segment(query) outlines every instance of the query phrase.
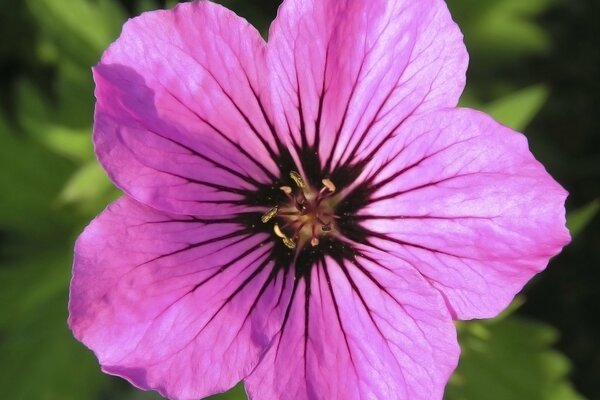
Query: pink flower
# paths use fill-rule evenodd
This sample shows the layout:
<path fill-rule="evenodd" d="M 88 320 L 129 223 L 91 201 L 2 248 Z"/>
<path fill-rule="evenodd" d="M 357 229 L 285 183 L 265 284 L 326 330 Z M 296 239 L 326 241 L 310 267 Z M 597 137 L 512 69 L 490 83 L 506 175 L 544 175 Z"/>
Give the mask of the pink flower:
<path fill-rule="evenodd" d="M 442 0 L 285 0 L 269 33 L 268 45 L 246 21 L 210 1 L 181 4 L 175 10 L 151 12 L 131 20 L 94 69 L 97 99 L 94 138 L 98 158 L 116 185 L 126 193 L 88 226 L 76 243 L 69 323 L 76 337 L 95 352 L 105 372 L 123 377 L 139 388 L 156 390 L 171 399 L 194 399 L 223 391 L 243 379 L 250 399 L 439 399 L 460 355 L 452 319 L 491 318 L 507 306 L 521 287 L 570 241 L 564 225 L 564 191 L 530 154 L 525 137 L 473 110 L 454 108 L 464 87 L 467 58 L 461 35 Z"/>

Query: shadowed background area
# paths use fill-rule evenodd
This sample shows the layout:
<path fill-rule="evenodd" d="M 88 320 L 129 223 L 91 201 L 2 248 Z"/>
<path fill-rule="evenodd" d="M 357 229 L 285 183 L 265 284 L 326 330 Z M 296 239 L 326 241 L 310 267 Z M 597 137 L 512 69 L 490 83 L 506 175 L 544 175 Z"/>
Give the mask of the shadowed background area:
<path fill-rule="evenodd" d="M 485 110 L 501 122 L 526 133 L 533 153 L 571 194 L 567 203 L 569 225 L 574 242 L 552 261 L 548 269 L 533 280 L 505 314 L 493 321 L 476 321 L 457 324 L 464 356 L 447 389 L 447 400 L 570 400 L 600 398 L 600 346 L 596 345 L 600 330 L 600 267 L 600 126 L 597 109 L 600 102 L 600 2 L 587 0 L 447 0 L 453 15 L 463 30 L 471 58 L 467 87 L 461 104 Z M 174 6 L 176 1 L 140 0 L 0 0 L 0 155 L 0 391 L 9 400 L 138 400 L 159 399 L 157 395 L 134 390 L 124 380 L 103 375 L 93 355 L 72 337 L 65 324 L 73 242 L 88 221 L 119 195 L 95 160 L 90 141 L 94 100 L 90 69 L 110 42 L 117 38 L 124 20 L 145 10 Z M 218 0 L 249 20 L 265 34 L 280 2 L 274 0 Z M 245 398 L 242 386 L 217 398 L 234 400 Z"/>

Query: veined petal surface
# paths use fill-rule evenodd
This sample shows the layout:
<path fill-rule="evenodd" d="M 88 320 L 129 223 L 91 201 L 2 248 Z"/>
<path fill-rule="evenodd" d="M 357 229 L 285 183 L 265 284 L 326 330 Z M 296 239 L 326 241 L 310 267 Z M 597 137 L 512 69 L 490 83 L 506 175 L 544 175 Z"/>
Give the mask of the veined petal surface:
<path fill-rule="evenodd" d="M 257 368 L 244 382 L 251 400 L 273 399 L 316 400 L 343 399 L 347 400 L 384 399 L 438 400 L 442 398 L 444 387 L 457 362 L 459 352 L 454 325 L 441 295 L 410 266 L 382 252 L 358 246 L 358 256 L 352 261 L 329 258 L 318 264 L 309 278 L 296 283 L 282 330 Z"/>
<path fill-rule="evenodd" d="M 75 251 L 74 274 L 71 287 L 69 324 L 75 336 L 94 351 L 106 372 L 123 377 L 139 387 L 156 390 L 170 399 L 190 400 L 227 390 L 244 377 L 254 368 L 280 326 L 287 301 L 290 284 L 284 285 L 282 271 L 275 268 L 270 258 L 271 238 L 264 234 L 255 234 L 234 223 L 226 221 L 205 221 L 197 218 L 171 215 L 149 208 L 125 196 L 113 204 L 88 226 L 78 240 Z"/>
<path fill-rule="evenodd" d="M 529 279 L 545 268 L 550 258 L 557 254 L 570 239 L 565 223 L 564 203 L 567 193 L 545 170 L 529 151 L 525 137 L 498 123 L 483 113 L 466 109 L 455 109 L 435 112 L 408 120 L 401 132 L 382 148 L 364 170 L 361 180 L 370 193 L 367 205 L 353 218 L 361 224 L 370 243 L 414 267 L 444 295 L 457 319 L 493 317 L 503 310 Z"/>
<path fill-rule="evenodd" d="M 443 107 L 455 107 L 464 87 L 468 57 L 459 29 L 452 20 L 443 0 L 286 0 L 280 8 L 278 15 L 270 29 L 267 55 L 271 78 L 274 115 L 280 132 L 297 148 L 314 147 L 326 172 L 342 164 L 365 158 L 390 136 L 408 116 Z"/>
<path fill-rule="evenodd" d="M 260 183 L 271 183 L 278 174 L 275 156 L 278 140 L 267 118 L 268 111 L 261 100 L 265 67 L 264 56 L 266 44 L 255 29 L 231 11 L 210 2 L 199 1 L 179 4 L 174 10 L 149 12 L 127 22 L 120 37 L 104 54 L 101 61 L 94 69 L 97 102 L 95 115 L 94 138 L 97 156 L 116 184 L 135 199 L 156 208 L 178 214 L 209 215 L 226 215 L 240 210 L 239 202 Z"/>

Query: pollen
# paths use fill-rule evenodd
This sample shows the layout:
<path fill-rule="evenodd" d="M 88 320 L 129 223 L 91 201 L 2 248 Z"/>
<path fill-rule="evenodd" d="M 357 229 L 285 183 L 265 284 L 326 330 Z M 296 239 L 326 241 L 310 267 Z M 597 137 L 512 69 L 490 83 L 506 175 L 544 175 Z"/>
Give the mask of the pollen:
<path fill-rule="evenodd" d="M 261 220 L 263 223 L 267 223 L 268 222 L 276 216 L 278 212 L 278 207 L 276 206 L 272 208 L 264 214 L 262 215 Z"/>
<path fill-rule="evenodd" d="M 290 171 L 289 176 L 295 186 L 286 185 L 278 187 L 285 195 L 285 200 L 280 204 L 274 206 L 262 215 L 261 221 L 266 224 L 275 219 L 273 230 L 276 237 L 289 249 L 300 249 L 309 244 L 313 247 L 320 246 L 322 237 L 335 234 L 335 221 L 334 210 L 336 200 L 334 194 L 336 190 L 335 184 L 328 178 L 321 179 L 321 188 L 315 188 L 299 173 L 295 171 Z"/>
<path fill-rule="evenodd" d="M 290 172 L 290 177 L 300 189 L 305 189 L 306 187 L 306 185 L 303 179 L 299 173 L 294 171 Z"/>

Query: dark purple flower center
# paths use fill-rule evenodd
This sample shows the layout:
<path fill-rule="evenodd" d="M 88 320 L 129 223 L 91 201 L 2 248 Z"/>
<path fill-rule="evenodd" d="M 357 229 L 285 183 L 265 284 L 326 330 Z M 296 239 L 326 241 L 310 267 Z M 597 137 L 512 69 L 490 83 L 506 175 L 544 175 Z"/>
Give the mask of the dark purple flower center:
<path fill-rule="evenodd" d="M 297 163 L 286 148 L 281 146 L 273 157 L 280 169 L 279 176 L 272 176 L 273 180 L 271 184 L 254 183 L 257 189 L 245 192 L 244 199 L 237 204 L 248 206 L 249 212 L 238 214 L 230 219 L 245 227 L 243 232 L 252 233 L 267 233 L 274 244 L 269 259 L 274 261 L 275 267 L 273 273 L 275 278 L 277 270 L 293 271 L 297 278 L 309 278 L 312 268 L 323 264 L 328 257 L 339 262 L 354 262 L 356 251 L 354 243 L 368 244 L 370 233 L 361 226 L 358 212 L 369 203 L 372 192 L 370 180 L 356 184 L 364 166 L 363 160 L 331 168 L 327 165 L 323 165 L 315 149 L 311 146 L 295 148 L 299 163 Z M 262 208 L 263 212 L 250 211 Z M 303 171 L 301 175 L 294 171 Z"/>
<path fill-rule="evenodd" d="M 263 223 L 268 223 L 275 219 L 273 227 L 274 234 L 290 249 L 301 249 L 307 245 L 314 247 L 319 245 L 321 236 L 334 234 L 335 222 L 335 207 L 338 200 L 334 195 L 336 191 L 335 185 L 328 177 L 321 180 L 322 186 L 319 190 L 306 183 L 299 173 L 292 171 L 289 175 L 294 184 L 293 186 L 282 186 L 278 188 L 285 194 L 286 198 L 282 203 L 273 207 L 260 218 Z"/>

